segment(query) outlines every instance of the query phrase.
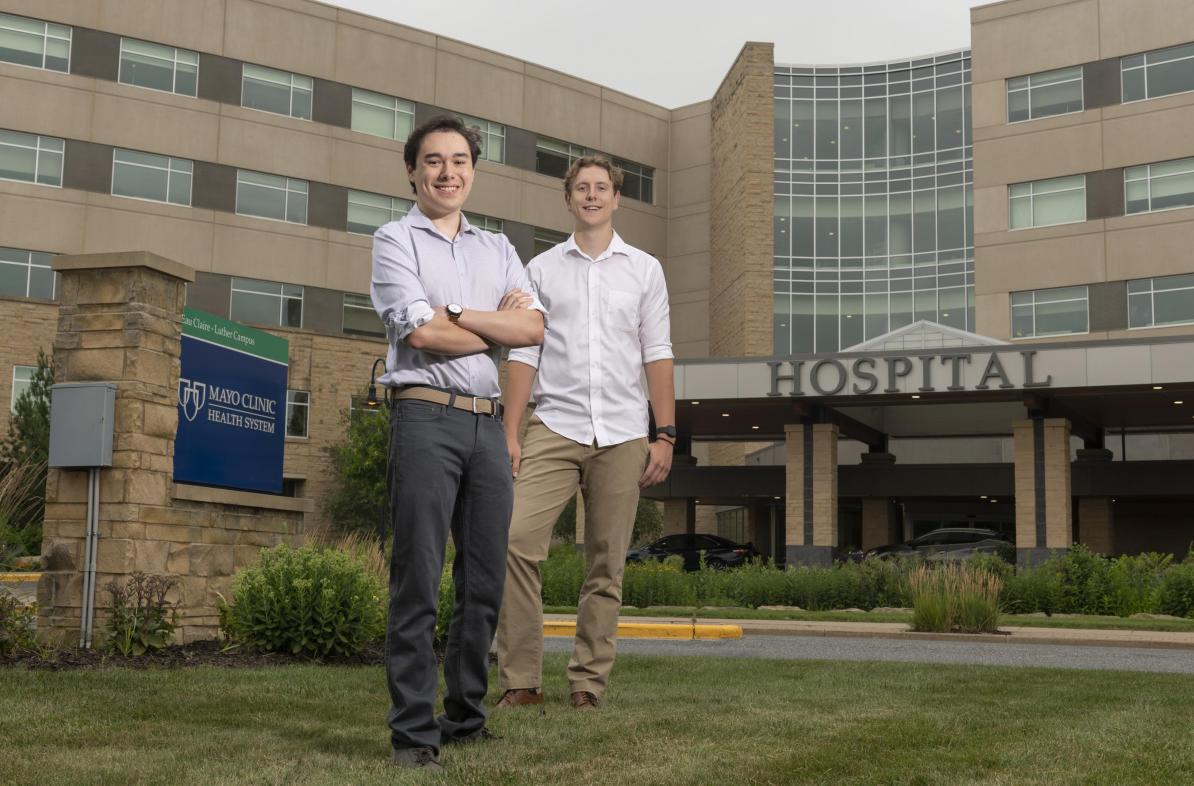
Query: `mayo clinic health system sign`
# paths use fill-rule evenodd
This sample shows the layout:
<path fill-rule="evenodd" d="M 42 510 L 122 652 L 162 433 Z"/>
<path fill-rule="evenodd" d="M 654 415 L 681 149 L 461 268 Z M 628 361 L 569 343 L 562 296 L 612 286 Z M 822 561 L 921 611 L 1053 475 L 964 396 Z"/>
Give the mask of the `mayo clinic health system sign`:
<path fill-rule="evenodd" d="M 179 422 L 175 446 L 174 475 L 175 481 L 269 493 L 281 493 L 288 369 L 288 342 L 271 334 L 189 308 L 183 312 L 180 377 L 178 391 Z"/>

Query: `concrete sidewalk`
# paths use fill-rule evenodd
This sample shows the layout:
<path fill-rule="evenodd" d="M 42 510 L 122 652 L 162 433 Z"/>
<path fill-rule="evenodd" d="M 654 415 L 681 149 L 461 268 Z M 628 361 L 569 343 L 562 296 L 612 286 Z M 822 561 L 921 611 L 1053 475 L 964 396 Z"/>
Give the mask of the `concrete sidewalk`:
<path fill-rule="evenodd" d="M 695 618 L 698 625 L 721 626 L 740 626 L 744 636 L 807 636 L 979 642 L 998 644 L 1043 644 L 1081 646 L 1187 649 L 1194 650 L 1194 632 L 1181 632 L 1126 630 L 1097 630 L 1054 628 L 1000 627 L 998 634 L 915 633 L 909 630 L 907 625 L 900 623 L 840 622 Z M 694 621 L 692 617 L 658 617 L 622 616 L 622 624 L 665 626 L 681 626 L 691 629 Z M 545 627 L 575 622 L 575 615 L 545 614 Z"/>

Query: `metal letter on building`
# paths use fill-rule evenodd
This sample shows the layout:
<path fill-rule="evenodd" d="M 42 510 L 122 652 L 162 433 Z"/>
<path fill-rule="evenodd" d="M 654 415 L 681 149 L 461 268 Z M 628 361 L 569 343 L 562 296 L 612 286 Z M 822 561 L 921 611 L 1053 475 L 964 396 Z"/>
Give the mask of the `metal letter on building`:
<path fill-rule="evenodd" d="M 271 334 L 192 309 L 186 308 L 183 317 L 180 376 L 177 395 L 179 414 L 174 461 L 174 481 L 272 493 L 281 493 L 288 369 L 288 342 Z"/>

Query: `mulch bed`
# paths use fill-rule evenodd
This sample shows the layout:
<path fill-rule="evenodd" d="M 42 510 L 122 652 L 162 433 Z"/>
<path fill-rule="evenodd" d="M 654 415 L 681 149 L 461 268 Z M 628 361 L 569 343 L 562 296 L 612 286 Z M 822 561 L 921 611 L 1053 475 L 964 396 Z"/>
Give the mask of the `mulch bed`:
<path fill-rule="evenodd" d="M 24 651 L 8 655 L 0 655 L 0 668 L 11 667 L 42 671 L 92 670 L 110 668 L 149 669 L 172 669 L 198 667 L 248 668 L 304 664 L 351 665 L 382 665 L 384 652 L 382 645 L 372 646 L 356 656 L 320 661 L 305 657 L 273 653 L 253 653 L 238 649 L 224 650 L 224 642 L 209 640 L 169 647 L 137 656 L 126 656 L 101 649 L 52 649 L 44 652 Z"/>

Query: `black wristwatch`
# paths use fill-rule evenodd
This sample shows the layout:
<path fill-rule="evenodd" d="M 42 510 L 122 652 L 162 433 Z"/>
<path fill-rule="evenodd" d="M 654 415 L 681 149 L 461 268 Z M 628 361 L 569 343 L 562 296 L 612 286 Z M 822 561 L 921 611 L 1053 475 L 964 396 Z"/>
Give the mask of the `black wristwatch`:
<path fill-rule="evenodd" d="M 463 312 L 463 307 L 458 304 L 452 303 L 446 305 L 445 310 L 448 318 L 451 322 L 455 322 L 459 319 Z"/>
<path fill-rule="evenodd" d="M 666 426 L 656 426 L 656 433 L 657 437 L 661 435 L 670 437 L 674 444 L 677 438 L 677 431 L 676 426 L 668 425 Z"/>

